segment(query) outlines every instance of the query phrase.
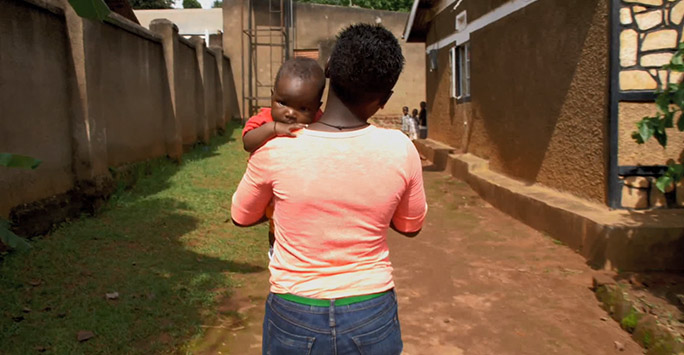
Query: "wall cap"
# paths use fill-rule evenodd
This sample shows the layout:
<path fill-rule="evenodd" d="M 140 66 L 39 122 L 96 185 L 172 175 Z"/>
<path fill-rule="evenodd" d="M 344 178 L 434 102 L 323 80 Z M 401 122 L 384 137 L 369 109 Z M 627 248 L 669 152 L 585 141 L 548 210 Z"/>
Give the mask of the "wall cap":
<path fill-rule="evenodd" d="M 63 5 L 57 0 L 20 0 L 23 2 L 43 9 L 47 11 L 57 15 L 64 16 L 64 12 Z"/>
<path fill-rule="evenodd" d="M 131 33 L 139 36 L 145 39 L 161 43 L 162 41 L 162 37 L 151 31 L 146 29 L 143 27 L 116 13 L 112 12 L 108 16 L 108 17 L 105 21 L 109 24 L 116 26 Z"/>

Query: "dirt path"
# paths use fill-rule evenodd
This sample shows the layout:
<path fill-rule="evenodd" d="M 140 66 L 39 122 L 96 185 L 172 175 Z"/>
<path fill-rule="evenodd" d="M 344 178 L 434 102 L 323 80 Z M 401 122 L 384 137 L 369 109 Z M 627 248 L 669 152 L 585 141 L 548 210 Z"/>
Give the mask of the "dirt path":
<path fill-rule="evenodd" d="M 425 180 L 430 209 L 425 228 L 417 238 L 410 239 L 391 232 L 389 241 L 400 307 L 400 316 L 406 355 L 511 354 L 643 354 L 642 349 L 612 320 L 601 320 L 607 314 L 600 309 L 590 288 L 593 272 L 584 262 L 583 258 L 566 247 L 498 211 L 483 201 L 465 184 L 442 173 L 426 171 Z M 229 319 L 209 330 L 196 351 L 205 354 L 260 354 L 263 306 L 268 284 L 265 272 L 242 279 L 243 285 L 229 303 L 240 319 Z M 615 350 L 615 341 L 624 344 L 624 351 Z"/>

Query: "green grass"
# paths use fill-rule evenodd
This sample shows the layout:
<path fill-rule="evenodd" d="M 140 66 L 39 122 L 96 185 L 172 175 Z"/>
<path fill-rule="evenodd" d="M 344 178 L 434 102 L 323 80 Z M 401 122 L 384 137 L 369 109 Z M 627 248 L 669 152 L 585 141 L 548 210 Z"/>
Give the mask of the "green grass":
<path fill-rule="evenodd" d="M 637 325 L 641 317 L 639 313 L 634 309 L 632 308 L 627 316 L 625 316 L 621 321 L 621 327 L 631 333 L 633 332 Z"/>
<path fill-rule="evenodd" d="M 216 136 L 208 146 L 199 146 L 185 155 L 181 166 L 162 158 L 142 165 L 145 169 L 136 169 L 140 177 L 134 187 L 128 190 L 120 188 L 97 216 L 66 222 L 51 234 L 32 243 L 34 248 L 27 253 L 10 253 L 0 264 L 0 354 L 33 354 L 40 348 L 47 348 L 48 352 L 61 354 L 166 353 L 182 352 L 191 340 L 201 335 L 203 324 L 210 324 L 217 317 L 216 304 L 230 294 L 234 284 L 230 279 L 232 274 L 257 272 L 266 269 L 267 226 L 239 230 L 228 222 L 230 198 L 242 175 L 247 157 L 238 141 L 239 128 L 229 125 L 225 136 Z M 92 339 L 79 343 L 76 336 L 80 330 L 92 331 L 95 335 Z M 109 292 L 119 292 L 119 300 L 107 300 L 104 295 Z"/>

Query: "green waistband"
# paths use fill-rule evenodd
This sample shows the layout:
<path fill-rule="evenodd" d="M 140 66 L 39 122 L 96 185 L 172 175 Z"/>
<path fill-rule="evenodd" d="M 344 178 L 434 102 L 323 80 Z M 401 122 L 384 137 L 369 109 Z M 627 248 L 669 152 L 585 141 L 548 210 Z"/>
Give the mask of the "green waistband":
<path fill-rule="evenodd" d="M 274 294 L 283 299 L 296 303 L 306 305 L 321 307 L 328 307 L 332 304 L 330 299 L 321 299 L 309 298 L 295 295 L 291 294 Z M 334 300 L 335 306 L 342 306 L 349 305 L 373 299 L 387 294 L 390 290 L 384 292 L 372 294 L 356 296 L 347 297 Z"/>

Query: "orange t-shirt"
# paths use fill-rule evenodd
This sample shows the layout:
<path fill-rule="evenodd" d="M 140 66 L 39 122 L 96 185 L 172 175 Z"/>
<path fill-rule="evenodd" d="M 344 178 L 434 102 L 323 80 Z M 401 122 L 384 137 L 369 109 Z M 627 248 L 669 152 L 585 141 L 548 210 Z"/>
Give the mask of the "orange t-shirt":
<path fill-rule="evenodd" d="M 246 123 L 243 129 L 242 134 L 243 137 L 248 132 L 265 124 L 269 122 L 274 122 L 271 113 L 271 108 L 262 108 L 257 115 L 250 117 Z M 317 122 L 324 113 L 319 109 L 314 117 L 313 122 Z"/>
<path fill-rule="evenodd" d="M 414 232 L 421 229 L 427 210 L 419 153 L 403 132 L 370 126 L 360 130 L 344 132 L 326 132 L 303 129 L 296 138 L 280 137 L 272 139 L 252 154 L 245 173 L 232 199 L 231 216 L 236 223 L 248 225 L 256 222 L 262 217 L 270 199 L 274 200 L 275 243 L 274 254 L 269 266 L 271 274 L 271 293 L 289 293 L 307 297 L 328 299 L 381 292 L 394 287 L 386 237 L 390 222 L 398 229 L 405 232 Z"/>

